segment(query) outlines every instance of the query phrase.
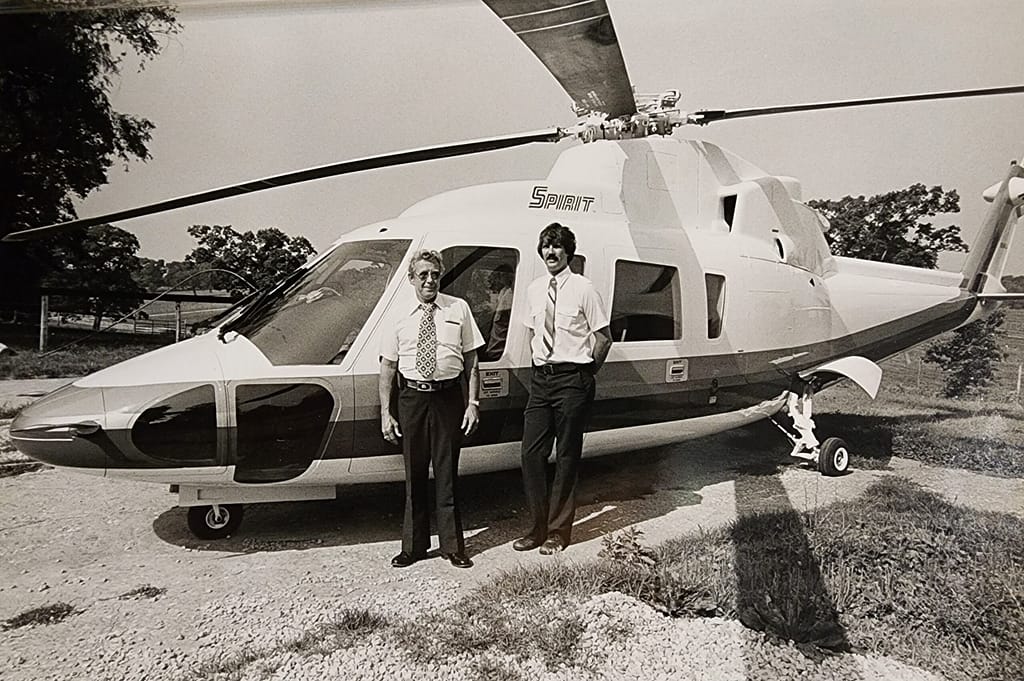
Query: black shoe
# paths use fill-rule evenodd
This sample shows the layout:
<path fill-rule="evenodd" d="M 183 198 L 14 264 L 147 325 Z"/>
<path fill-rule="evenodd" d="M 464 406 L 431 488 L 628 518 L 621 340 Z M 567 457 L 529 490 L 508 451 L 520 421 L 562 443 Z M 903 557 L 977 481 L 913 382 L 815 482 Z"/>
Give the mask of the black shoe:
<path fill-rule="evenodd" d="M 403 551 L 392 558 L 391 563 L 392 567 L 401 568 L 409 567 L 419 560 L 423 556 L 415 556 L 409 552 Z"/>
<path fill-rule="evenodd" d="M 515 551 L 529 551 L 541 546 L 542 542 L 531 536 L 524 536 L 514 541 L 512 546 Z"/>
<path fill-rule="evenodd" d="M 549 555 L 561 552 L 564 549 L 565 545 L 561 537 L 556 535 L 552 535 L 540 546 L 540 553 L 544 555 Z"/>
<path fill-rule="evenodd" d="M 442 554 L 442 557 L 448 560 L 454 567 L 463 568 L 468 568 L 473 566 L 473 562 L 462 552 L 454 552 L 456 553 Z"/>

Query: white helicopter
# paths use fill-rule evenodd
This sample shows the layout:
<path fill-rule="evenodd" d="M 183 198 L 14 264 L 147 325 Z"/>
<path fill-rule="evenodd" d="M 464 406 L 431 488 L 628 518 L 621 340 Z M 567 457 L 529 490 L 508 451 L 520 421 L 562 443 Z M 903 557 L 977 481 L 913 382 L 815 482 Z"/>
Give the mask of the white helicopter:
<path fill-rule="evenodd" d="M 318 257 L 234 311 L 210 332 L 104 369 L 51 393 L 23 410 L 11 425 L 11 439 L 20 452 L 73 472 L 169 484 L 187 511 L 189 528 L 200 538 L 222 538 L 238 529 L 244 503 L 336 498 L 340 485 L 404 479 L 401 451 L 379 436 L 378 337 L 389 310 L 413 294 L 404 277 L 409 256 L 417 248 L 441 250 L 447 266 L 441 290 L 468 300 L 487 342 L 481 352 L 481 426 L 462 449 L 463 474 L 517 467 L 530 360 L 525 327 L 527 284 L 545 270 L 535 251 L 538 231 L 555 220 L 571 226 L 580 246 L 571 267 L 593 279 L 608 308 L 614 343 L 602 372 L 584 452 L 589 456 L 705 436 L 783 413 L 791 417 L 792 456 L 812 462 L 825 475 L 840 475 L 849 469 L 848 447 L 839 437 L 817 438 L 812 417 L 813 393 L 845 377 L 874 397 L 882 375 L 876 361 L 994 311 L 1007 295 L 1000 282 L 1016 222 L 1024 209 L 1024 171 L 1016 164 L 984 196 L 992 205 L 961 273 L 952 273 L 832 256 L 825 240 L 823 217 L 803 203 L 799 181 L 770 174 L 710 142 L 669 136 L 680 125 L 790 112 L 932 99 L 1022 93 L 1022 86 L 741 110 L 682 112 L 675 90 L 647 99 L 634 97 L 605 0 L 540 2 L 485 1 L 540 59 L 572 97 L 582 118 L 577 126 L 392 153 L 307 169 L 104 215 L 10 234 L 10 241 L 132 218 L 260 190 L 383 167 L 569 138 L 580 141 L 563 151 L 545 178 L 464 187 L 423 200 L 396 217 L 348 232 Z"/>

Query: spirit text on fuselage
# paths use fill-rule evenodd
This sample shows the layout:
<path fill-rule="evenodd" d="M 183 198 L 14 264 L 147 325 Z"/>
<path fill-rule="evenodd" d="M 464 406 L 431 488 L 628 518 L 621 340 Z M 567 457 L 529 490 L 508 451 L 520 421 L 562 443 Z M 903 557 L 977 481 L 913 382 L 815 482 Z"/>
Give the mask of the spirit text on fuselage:
<path fill-rule="evenodd" d="M 587 212 L 594 201 L 596 197 L 566 193 L 558 193 L 548 192 L 548 186 L 534 186 L 532 193 L 529 208 L 548 209 Z"/>

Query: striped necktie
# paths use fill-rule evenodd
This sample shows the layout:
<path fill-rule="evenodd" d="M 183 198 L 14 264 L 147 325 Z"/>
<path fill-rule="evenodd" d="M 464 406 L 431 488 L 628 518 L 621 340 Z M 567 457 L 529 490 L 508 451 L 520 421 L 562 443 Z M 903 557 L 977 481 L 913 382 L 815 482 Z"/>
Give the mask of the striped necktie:
<path fill-rule="evenodd" d="M 418 334 L 415 363 L 417 370 L 425 380 L 429 380 L 436 368 L 437 357 L 436 352 L 436 328 L 434 318 L 435 306 L 433 302 L 420 304 L 420 308 L 423 313 L 421 317 Z"/>
<path fill-rule="evenodd" d="M 545 358 L 549 357 L 553 354 L 554 344 L 555 322 L 555 310 L 557 295 L 557 279 L 552 277 L 548 285 L 543 335 L 543 343 L 545 351 Z"/>

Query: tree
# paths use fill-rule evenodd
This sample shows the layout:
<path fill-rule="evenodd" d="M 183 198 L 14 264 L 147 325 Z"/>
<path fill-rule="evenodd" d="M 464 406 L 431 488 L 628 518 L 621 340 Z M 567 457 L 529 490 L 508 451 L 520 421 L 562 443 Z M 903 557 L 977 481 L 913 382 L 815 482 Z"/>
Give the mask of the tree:
<path fill-rule="evenodd" d="M 188 228 L 188 233 L 197 240 L 198 245 L 186 258 L 186 262 L 198 270 L 215 268 L 228 270 L 237 274 L 257 288 L 263 288 L 276 282 L 303 264 L 315 251 L 305 236 L 290 237 L 274 227 L 240 233 L 225 225 L 194 225 Z M 208 286 L 238 295 L 248 292 L 249 288 L 236 277 L 220 272 L 210 274 Z"/>
<path fill-rule="evenodd" d="M 44 242 L 56 260 L 63 263 L 63 267 L 48 273 L 43 282 L 47 287 L 81 289 L 95 293 L 87 296 L 84 305 L 80 299 L 58 299 L 57 304 L 67 305 L 94 315 L 93 330 L 99 330 L 103 315 L 127 313 L 140 304 L 142 290 L 133 277 L 140 265 L 136 253 L 140 246 L 134 234 L 110 225 L 101 225 L 90 228 L 83 233 L 61 235 Z"/>
<path fill-rule="evenodd" d="M 166 286 L 165 279 L 167 271 L 167 266 L 162 258 L 157 260 L 141 257 L 138 260 L 138 269 L 133 272 L 132 276 L 141 289 L 148 292 L 156 292 Z"/>
<path fill-rule="evenodd" d="M 921 267 L 934 268 L 942 251 L 966 251 L 967 247 L 960 237 L 958 226 L 936 227 L 925 219 L 938 215 L 959 212 L 959 196 L 955 190 L 944 191 L 940 185 L 928 189 L 922 184 L 915 184 L 906 188 L 865 198 L 847 196 L 839 200 L 812 200 L 807 203 L 822 213 L 830 221 L 830 227 L 825 234 L 833 253 L 845 256 Z"/>
<path fill-rule="evenodd" d="M 147 144 L 154 126 L 149 120 L 113 110 L 107 95 L 130 50 L 140 57 L 140 68 L 163 48 L 157 38 L 175 33 L 179 28 L 171 6 L 134 6 L 129 3 L 103 7 L 94 0 L 36 2 L 41 11 L 4 13 L 0 26 L 0 178 L 0 234 L 75 218 L 73 197 L 83 197 L 107 182 L 107 171 L 116 160 L 148 159 Z M 45 268 L 60 266 L 40 244 L 0 244 L 0 270 L 11 278 L 3 297 L 13 299 L 12 288 L 31 288 Z"/>
<path fill-rule="evenodd" d="M 173 290 L 177 291 L 189 288 L 195 293 L 198 287 L 197 282 L 198 277 L 190 279 L 197 271 L 192 264 L 181 261 L 172 261 L 166 264 L 165 284 Z"/>
<path fill-rule="evenodd" d="M 956 190 L 944 191 L 940 185 L 928 189 L 922 184 L 914 184 L 907 188 L 866 198 L 847 196 L 840 200 L 814 200 L 807 203 L 829 218 L 830 226 L 825 235 L 833 254 L 934 269 L 941 251 L 966 251 L 967 247 L 960 237 L 958 225 L 937 228 L 925 220 L 940 214 L 959 212 L 959 198 Z M 1003 359 L 994 335 L 1003 322 L 1004 314 L 998 313 L 956 330 L 949 340 L 937 342 L 927 349 L 925 360 L 939 364 L 946 372 L 944 390 L 945 396 L 952 397 L 982 390 L 992 379 L 995 363 Z"/>
<path fill-rule="evenodd" d="M 995 334 L 1004 322 L 1005 314 L 1001 309 L 989 316 L 975 321 L 955 330 L 949 339 L 932 344 L 927 350 L 923 361 L 937 364 L 945 371 L 944 386 L 944 396 L 953 398 L 981 393 L 992 381 L 994 374 L 994 363 L 1002 361 L 1006 355 L 998 345 Z"/>

